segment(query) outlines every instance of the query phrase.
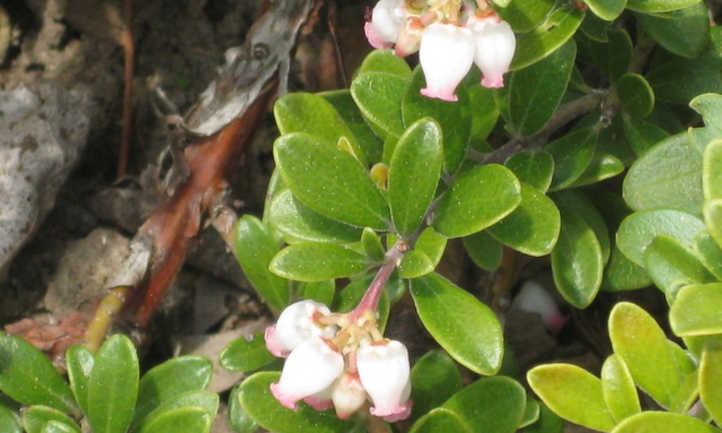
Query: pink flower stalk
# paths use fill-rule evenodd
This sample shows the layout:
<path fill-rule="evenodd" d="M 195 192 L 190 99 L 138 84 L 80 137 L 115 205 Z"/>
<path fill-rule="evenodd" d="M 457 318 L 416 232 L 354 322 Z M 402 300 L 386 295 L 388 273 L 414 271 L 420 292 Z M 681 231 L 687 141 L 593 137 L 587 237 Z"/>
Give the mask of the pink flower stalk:
<path fill-rule="evenodd" d="M 377 49 L 392 48 L 398 37 L 399 32 L 405 22 L 407 15 L 404 4 L 404 0 L 380 0 L 373 9 L 371 20 L 365 23 L 364 30 L 366 36 L 371 46 Z"/>
<path fill-rule="evenodd" d="M 515 36 L 509 24 L 495 14 L 482 18 L 473 15 L 469 17 L 465 26 L 472 31 L 475 46 L 474 61 L 483 73 L 481 85 L 488 88 L 499 88 L 504 87 L 503 76 L 508 70 L 515 52 L 516 42 Z"/>
<path fill-rule="evenodd" d="M 551 295 L 537 282 L 533 280 L 527 280 L 522 286 L 519 292 L 512 302 L 512 308 L 523 311 L 537 313 L 541 316 L 546 327 L 554 334 L 558 333 L 562 328 L 566 322 L 567 318 L 562 315 L 559 310 L 557 304 Z"/>
<path fill-rule="evenodd" d="M 427 87 L 421 90 L 421 94 L 425 96 L 452 102 L 459 100 L 454 91 L 458 85 L 470 69 L 474 59 L 474 44 L 472 33 L 469 29 L 450 24 L 434 23 L 427 27 L 421 39 L 420 50 L 420 61 L 426 80 Z"/>
<path fill-rule="evenodd" d="M 363 342 L 359 348 L 357 357 L 358 373 L 362 384 L 375 406 L 370 409 L 371 414 L 392 422 L 408 418 L 411 412 L 412 403 L 409 399 L 410 393 L 410 371 L 407 348 L 401 343 L 394 340 L 386 340 L 378 343 Z"/>

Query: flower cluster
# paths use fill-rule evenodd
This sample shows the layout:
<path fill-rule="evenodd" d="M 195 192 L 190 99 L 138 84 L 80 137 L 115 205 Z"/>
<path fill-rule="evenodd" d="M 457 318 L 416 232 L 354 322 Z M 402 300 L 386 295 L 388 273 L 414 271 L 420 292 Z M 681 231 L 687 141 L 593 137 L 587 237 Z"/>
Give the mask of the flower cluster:
<path fill-rule="evenodd" d="M 356 310 L 347 314 L 331 313 L 325 305 L 308 299 L 288 306 L 281 314 L 276 324 L 267 328 L 265 334 L 266 347 L 276 356 L 287 358 L 279 382 L 271 385 L 271 392 L 279 402 L 287 408 L 296 410 L 298 400 L 302 400 L 318 411 L 334 408 L 338 417 L 344 419 L 357 412 L 369 399 L 373 405 L 370 409 L 371 414 L 391 422 L 406 419 L 411 414 L 410 387 L 410 369 L 407 348 L 400 342 L 383 338 L 377 328 L 375 313 L 370 310 Z"/>
<path fill-rule="evenodd" d="M 454 0 L 380 0 L 373 9 L 371 15 L 364 28 L 369 43 L 375 48 L 394 48 L 397 55 L 403 57 L 418 51 L 420 61 L 426 80 L 427 87 L 421 90 L 422 95 L 447 101 L 457 101 L 455 90 L 475 62 L 483 74 L 481 85 L 490 88 L 503 87 L 503 75 L 508 71 L 516 46 L 515 36 L 509 24 L 501 19 L 484 0 L 477 0 L 476 4 Z"/>

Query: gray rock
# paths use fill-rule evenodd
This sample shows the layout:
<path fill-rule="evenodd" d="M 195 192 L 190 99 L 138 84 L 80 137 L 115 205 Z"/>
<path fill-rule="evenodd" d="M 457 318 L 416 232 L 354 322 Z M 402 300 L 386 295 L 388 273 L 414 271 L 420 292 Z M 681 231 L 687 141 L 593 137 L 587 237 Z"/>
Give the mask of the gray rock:
<path fill-rule="evenodd" d="M 53 206 L 60 188 L 77 162 L 86 144 L 90 123 L 89 112 L 92 104 L 90 95 L 86 88 L 80 86 L 67 90 L 48 84 L 42 84 L 34 91 L 22 86 L 10 91 L 0 92 L 0 148 L 0 249 L 0 278 L 4 278 L 9 263 L 18 251 L 30 238 Z"/>

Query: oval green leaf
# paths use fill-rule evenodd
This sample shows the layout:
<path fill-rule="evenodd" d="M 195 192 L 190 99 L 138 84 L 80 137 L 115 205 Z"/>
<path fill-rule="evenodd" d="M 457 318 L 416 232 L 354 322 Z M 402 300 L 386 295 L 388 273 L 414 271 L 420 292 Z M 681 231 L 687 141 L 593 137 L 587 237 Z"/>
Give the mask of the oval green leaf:
<path fill-rule="evenodd" d="M 695 249 L 697 256 L 708 270 L 714 275 L 717 280 L 722 280 L 722 249 L 712 238 L 709 233 L 701 233 L 695 240 Z"/>
<path fill-rule="evenodd" d="M 627 0 L 585 0 L 586 5 L 587 4 L 594 14 L 606 21 L 614 21 L 623 11 L 627 4 Z"/>
<path fill-rule="evenodd" d="M 680 414 L 674 413 L 651 411 L 647 411 L 638 414 L 624 420 L 615 427 L 612 433 L 718 433 L 718 430 L 697 418 Z"/>
<path fill-rule="evenodd" d="M 648 273 L 654 282 L 665 294 L 669 303 L 672 304 L 680 287 L 690 284 L 700 284 L 714 281 L 714 278 L 694 255 L 676 240 L 667 236 L 661 235 L 655 238 L 645 251 L 645 265 Z"/>
<path fill-rule="evenodd" d="M 503 245 L 485 231 L 482 231 L 463 238 L 463 244 L 468 255 L 476 265 L 488 271 L 494 270 L 500 266 L 503 255 Z"/>
<path fill-rule="evenodd" d="M 713 93 L 705 93 L 697 96 L 689 103 L 690 107 L 701 115 L 702 115 L 705 125 L 718 130 L 722 130 L 722 95 Z M 714 153 L 718 156 L 719 149 Z M 719 156 L 713 159 L 719 161 Z"/>
<path fill-rule="evenodd" d="M 390 137 L 399 137 L 404 130 L 401 107 L 402 101 L 411 80 L 394 73 L 382 72 L 364 72 L 357 75 L 351 84 L 351 95 L 364 116 L 377 132 L 383 134 L 382 138 Z"/>
<path fill-rule="evenodd" d="M 419 316 L 424 326 L 439 344 L 457 361 L 471 370 L 484 375 L 494 374 L 501 366 L 503 350 L 502 332 L 501 327 L 493 312 L 470 294 L 439 275 L 434 273 L 411 281 L 411 293 Z"/>
<path fill-rule="evenodd" d="M 682 57 L 695 58 L 701 54 L 709 40 L 709 22 L 708 11 L 704 3 L 699 0 L 695 5 L 663 14 L 636 14 L 637 19 L 641 27 L 656 41 L 667 50 Z"/>
<path fill-rule="evenodd" d="M 614 420 L 618 422 L 637 413 L 641 412 L 641 408 L 636 388 L 632 376 L 622 358 L 615 354 L 611 354 L 605 361 L 602 367 L 601 376 L 602 391 L 604 400 Z"/>
<path fill-rule="evenodd" d="M 451 358 L 442 351 L 438 350 L 433 350 L 428 352 L 415 363 L 411 371 L 411 385 L 412 392 L 411 397 L 414 403 L 412 416 L 416 418 L 439 406 L 450 397 L 462 388 L 462 381 L 458 368 Z"/>
<path fill-rule="evenodd" d="M 525 33 L 534 29 L 544 22 L 548 15 L 554 5 L 554 1 L 550 0 L 516 0 L 509 2 L 508 7 L 498 8 L 497 12 L 502 19 L 510 24 L 515 33 Z"/>
<path fill-rule="evenodd" d="M 207 413 L 204 408 L 194 407 L 183 407 L 171 410 L 163 413 L 154 418 L 152 422 L 145 424 L 139 433 L 177 433 L 180 425 L 184 431 L 191 433 L 206 433 L 209 431 L 213 417 Z"/>
<path fill-rule="evenodd" d="M 328 306 L 332 305 L 335 295 L 336 285 L 334 280 L 327 280 L 327 281 L 300 283 L 297 288 L 297 294 L 299 298 L 314 300 Z"/>
<path fill-rule="evenodd" d="M 231 371 L 247 372 L 260 368 L 274 360 L 276 358 L 266 349 L 264 337 L 262 331 L 252 335 L 250 341 L 242 337 L 235 340 L 226 346 L 221 352 L 219 356 L 219 362 L 222 367 Z"/>
<path fill-rule="evenodd" d="M 716 349 L 709 348 L 704 350 L 702 355 L 699 374 L 699 388 L 700 398 L 705 407 L 718 425 L 722 424 L 722 350 L 718 348 Z"/>
<path fill-rule="evenodd" d="M 459 416 L 454 412 L 443 407 L 439 407 L 427 413 L 412 425 L 409 433 L 470 433 L 470 432 Z"/>
<path fill-rule="evenodd" d="M 598 135 L 594 128 L 580 128 L 548 144 L 543 148 L 550 153 L 554 159 L 554 172 L 550 189 L 552 191 L 563 189 L 570 186 L 584 173 L 591 163 L 595 153 L 596 146 Z"/>
<path fill-rule="evenodd" d="M 546 22 L 542 24 L 532 31 L 518 36 L 515 54 L 511 64 L 511 69 L 515 70 L 524 68 L 544 58 L 552 53 L 564 44 L 568 39 L 572 37 L 581 23 L 584 17 L 584 12 L 576 8 L 570 6 L 560 8 L 551 13 Z"/>
<path fill-rule="evenodd" d="M 554 167 L 554 158 L 547 152 L 542 150 L 536 151 L 531 151 L 525 150 L 514 155 L 505 162 L 505 166 L 511 170 L 522 183 L 525 183 L 535 188 L 541 192 L 546 192 L 551 184 Z"/>
<path fill-rule="evenodd" d="M 349 128 L 358 141 L 358 144 L 370 165 L 377 162 L 381 159 L 382 148 L 383 144 L 381 140 L 373 131 L 365 121 L 360 111 L 356 105 L 348 89 L 341 89 L 317 93 L 331 103 L 344 122 Z M 407 69 L 406 62 L 402 60 Z"/>
<path fill-rule="evenodd" d="M 586 224 L 593 230 L 601 248 L 603 263 L 607 263 L 610 255 L 611 243 L 608 228 L 604 219 L 595 205 L 589 197 L 583 192 L 576 190 L 567 190 L 553 194 L 553 198 L 558 207 L 563 211 L 573 213 L 583 219 Z"/>
<path fill-rule="evenodd" d="M 370 266 L 366 256 L 354 250 L 339 245 L 318 243 L 303 243 L 287 247 L 278 253 L 270 263 L 269 268 L 272 272 L 284 278 L 298 281 L 311 282 L 323 281 L 335 278 L 347 277 L 360 272 Z"/>
<path fill-rule="evenodd" d="M 0 405 L 0 431 L 10 433 L 23 433 L 19 418 L 13 411 L 8 408 L 4 406 Z"/>
<path fill-rule="evenodd" d="M 529 395 L 527 395 L 526 404 L 525 410 L 521 421 L 518 428 L 522 428 L 532 424 L 538 421 L 540 416 L 540 406 L 538 402 L 533 398 Z"/>
<path fill-rule="evenodd" d="M 44 433 L 80 433 L 79 427 L 78 429 L 76 425 L 69 425 L 55 420 L 51 420 L 45 425 L 42 431 Z"/>
<path fill-rule="evenodd" d="M 564 429 L 564 421 L 545 405 L 541 403 L 540 407 L 539 420 L 535 423 L 520 431 L 523 433 L 562 433 Z"/>
<path fill-rule="evenodd" d="M 159 417 L 163 417 L 168 412 L 180 408 L 187 407 L 191 407 L 203 409 L 212 419 L 215 417 L 219 407 L 219 398 L 218 394 L 208 391 L 191 391 L 176 396 L 166 400 L 137 423 L 131 427 L 131 431 L 142 431 L 147 428 L 146 426 L 154 423 Z M 208 432 L 198 432 L 202 433 Z"/>
<path fill-rule="evenodd" d="M 228 406 L 228 416 L 230 427 L 237 433 L 253 433 L 257 431 L 259 427 L 242 407 L 240 400 L 240 384 L 239 386 L 234 387 L 229 397 Z"/>
<path fill-rule="evenodd" d="M 374 261 L 382 261 L 385 254 L 385 250 L 381 241 L 378 235 L 374 230 L 367 227 L 363 231 L 361 239 L 361 243 L 364 251 L 369 258 Z"/>
<path fill-rule="evenodd" d="M 81 345 L 75 345 L 66 352 L 66 366 L 71 389 L 78 404 L 84 413 L 88 413 L 88 381 L 95 362 L 94 355 L 88 349 Z"/>
<path fill-rule="evenodd" d="M 711 200 L 705 203 L 703 209 L 704 219 L 710 235 L 721 248 L 722 246 L 722 199 L 717 199 L 715 200 Z"/>
<path fill-rule="evenodd" d="M 722 315 L 720 311 L 722 307 L 722 283 L 713 283 L 709 284 L 698 284 L 682 287 L 670 309 L 670 324 L 674 333 L 679 336 L 697 336 L 722 334 Z"/>
<path fill-rule="evenodd" d="M 628 9 L 640 12 L 663 12 L 676 10 L 686 8 L 694 5 L 701 0 L 628 0 L 627 7 Z"/>
<path fill-rule="evenodd" d="M 79 427 L 69 416 L 54 408 L 43 406 L 31 406 L 23 415 L 23 423 L 26 433 L 43 433 L 46 425 L 52 421 L 55 421 L 67 426 L 76 432 L 80 431 Z"/>
<path fill-rule="evenodd" d="M 496 223 L 512 212 L 521 203 L 521 185 L 511 171 L 501 165 L 491 164 L 474 168 L 461 174 L 451 187 L 440 200 L 433 223 L 434 228 L 440 233 L 450 238 L 465 236 L 482 230 Z"/>
<path fill-rule="evenodd" d="M 500 376 L 481 378 L 458 392 L 445 402 L 442 407 L 450 410 L 459 416 L 470 432 L 501 433 L 512 433 L 516 431 L 522 419 L 526 405 L 526 392 L 520 384 L 511 378 Z"/>
<path fill-rule="evenodd" d="M 643 118 L 649 115 L 652 111 L 654 107 L 654 92 L 649 84 L 643 76 L 635 73 L 626 73 L 619 78 L 616 83 L 617 90 L 623 109 L 632 116 L 636 118 Z"/>
<path fill-rule="evenodd" d="M 274 157 L 284 181 L 295 197 L 310 208 L 323 215 L 352 225 L 372 227 L 378 229 L 386 229 L 389 218 L 389 210 L 383 195 L 376 187 L 363 166 L 349 153 L 334 147 L 325 146 L 312 137 L 302 133 L 295 133 L 280 137 L 274 144 Z"/>
<path fill-rule="evenodd" d="M 571 187 L 577 187 L 584 186 L 600 182 L 618 175 L 624 171 L 625 167 L 624 163 L 612 154 L 601 152 L 598 149 L 589 165 L 579 178 L 572 183 Z"/>
<path fill-rule="evenodd" d="M 722 138 L 709 143 L 705 149 L 703 156 L 703 189 L 705 200 L 722 199 Z"/>
<path fill-rule="evenodd" d="M 395 54 L 393 50 L 374 50 L 366 56 L 357 72 L 358 74 L 370 72 L 382 72 L 397 75 L 403 78 L 410 78 L 412 72 L 406 61 Z"/>
<path fill-rule="evenodd" d="M 624 136 L 622 139 L 628 143 L 628 147 L 633 151 L 636 156 L 642 157 L 653 147 L 658 143 L 670 136 L 669 133 L 655 124 L 643 119 L 637 118 L 633 118 L 626 113 L 622 113 L 621 117 Z"/>
<path fill-rule="evenodd" d="M 602 290 L 611 291 L 620 291 L 633 290 L 646 287 L 653 283 L 645 269 L 629 260 L 619 249 L 615 244 L 611 252 L 611 257 L 605 269 L 602 285 Z"/>

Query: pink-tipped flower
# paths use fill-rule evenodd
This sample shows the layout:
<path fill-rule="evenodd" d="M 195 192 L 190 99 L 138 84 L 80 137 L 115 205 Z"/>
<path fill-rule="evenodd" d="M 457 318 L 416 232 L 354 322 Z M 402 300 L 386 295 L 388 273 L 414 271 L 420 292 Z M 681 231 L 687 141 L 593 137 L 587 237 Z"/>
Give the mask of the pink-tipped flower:
<path fill-rule="evenodd" d="M 305 398 L 302 400 L 314 409 L 318 411 L 325 411 L 333 407 L 333 402 L 331 398 L 333 390 L 337 381 L 333 383 L 324 389 L 319 392 Z"/>
<path fill-rule="evenodd" d="M 409 17 L 406 22 L 402 27 L 396 40 L 395 51 L 396 55 L 400 57 L 405 57 L 419 51 L 422 36 L 425 28 L 421 21 L 418 17 Z"/>
<path fill-rule="evenodd" d="M 551 295 L 537 282 L 533 280 L 527 280 L 522 286 L 519 292 L 512 302 L 512 308 L 523 311 L 537 313 L 541 316 L 546 327 L 553 333 L 558 333 L 566 322 L 566 318 L 561 314 L 555 301 Z"/>
<path fill-rule="evenodd" d="M 447 101 L 458 101 L 455 91 L 458 85 L 470 69 L 474 58 L 474 44 L 471 30 L 451 24 L 433 23 L 426 28 L 422 37 L 420 47 L 420 61 L 426 80 L 426 88 L 421 89 L 421 94 L 428 97 L 441 99 Z"/>
<path fill-rule="evenodd" d="M 279 382 L 270 385 L 270 389 L 275 398 L 284 406 L 295 411 L 297 401 L 314 395 L 321 392 L 330 386 L 341 374 L 344 368 L 344 361 L 343 356 L 320 337 L 315 336 L 298 345 L 291 353 L 285 362 Z"/>
<path fill-rule="evenodd" d="M 346 371 L 336 382 L 333 387 L 332 396 L 333 404 L 338 418 L 342 419 L 346 419 L 358 410 L 365 402 L 367 398 L 367 393 L 360 381 L 358 374 L 353 374 Z"/>
<path fill-rule="evenodd" d="M 370 414 L 383 418 L 389 422 L 393 422 L 405 419 L 410 416 L 412 403 L 409 399 L 410 393 L 410 371 L 407 348 L 401 343 L 394 340 L 387 340 L 380 343 L 373 343 L 363 342 L 357 353 L 357 366 L 361 383 L 370 397 L 374 405 L 370 410 Z"/>
<path fill-rule="evenodd" d="M 405 9 L 404 0 L 380 0 L 373 9 L 371 20 L 365 23 L 364 30 L 370 45 L 377 49 L 382 49 L 391 48 L 396 41 L 400 30 L 403 25 L 407 15 Z"/>
<path fill-rule="evenodd" d="M 303 300 L 290 305 L 280 315 L 276 325 L 268 327 L 265 332 L 265 340 L 268 350 L 277 357 L 285 357 L 300 344 L 314 336 L 320 336 L 326 338 L 332 338 L 336 327 L 319 325 L 314 319 L 318 316 L 327 316 L 331 311 L 323 304 L 310 300 Z"/>
<path fill-rule="evenodd" d="M 508 70 L 515 52 L 516 40 L 510 25 L 495 14 L 482 18 L 470 16 L 465 26 L 472 31 L 475 47 L 474 61 L 483 73 L 481 85 L 488 88 L 500 88 L 504 86 L 503 76 Z"/>

